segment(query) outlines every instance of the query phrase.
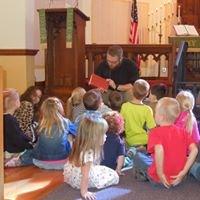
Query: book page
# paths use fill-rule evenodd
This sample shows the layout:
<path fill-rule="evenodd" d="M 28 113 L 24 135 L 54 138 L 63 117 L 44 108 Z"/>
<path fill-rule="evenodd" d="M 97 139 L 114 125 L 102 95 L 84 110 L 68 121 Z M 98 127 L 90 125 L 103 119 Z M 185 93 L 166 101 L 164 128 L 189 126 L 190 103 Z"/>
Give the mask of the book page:
<path fill-rule="evenodd" d="M 185 25 L 185 27 L 188 33 L 188 35 L 195 36 L 199 36 L 199 35 L 194 25 Z"/>
<path fill-rule="evenodd" d="M 177 36 L 178 35 L 179 36 L 184 35 L 188 35 L 188 31 L 186 30 L 185 25 L 175 25 L 173 26 L 174 28 Z"/>

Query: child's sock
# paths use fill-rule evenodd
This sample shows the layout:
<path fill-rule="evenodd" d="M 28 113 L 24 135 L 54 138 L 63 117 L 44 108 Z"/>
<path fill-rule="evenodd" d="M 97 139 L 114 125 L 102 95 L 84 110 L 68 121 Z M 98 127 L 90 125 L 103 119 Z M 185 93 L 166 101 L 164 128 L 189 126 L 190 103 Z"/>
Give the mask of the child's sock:
<path fill-rule="evenodd" d="M 21 162 L 20 158 L 19 157 L 15 157 L 9 160 L 9 161 L 5 163 L 5 167 L 17 167 L 22 165 Z"/>

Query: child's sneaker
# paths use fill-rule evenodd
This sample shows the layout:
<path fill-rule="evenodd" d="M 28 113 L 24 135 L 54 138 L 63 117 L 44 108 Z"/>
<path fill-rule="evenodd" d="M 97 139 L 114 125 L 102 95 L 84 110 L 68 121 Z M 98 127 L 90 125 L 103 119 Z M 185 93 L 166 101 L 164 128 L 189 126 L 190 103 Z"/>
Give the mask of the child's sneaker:
<path fill-rule="evenodd" d="M 129 157 L 132 161 L 136 153 L 137 149 L 134 147 L 130 147 L 127 152 L 127 157 Z"/>
<path fill-rule="evenodd" d="M 145 172 L 139 169 L 135 169 L 135 179 L 139 181 L 148 181 L 148 180 L 147 176 Z"/>

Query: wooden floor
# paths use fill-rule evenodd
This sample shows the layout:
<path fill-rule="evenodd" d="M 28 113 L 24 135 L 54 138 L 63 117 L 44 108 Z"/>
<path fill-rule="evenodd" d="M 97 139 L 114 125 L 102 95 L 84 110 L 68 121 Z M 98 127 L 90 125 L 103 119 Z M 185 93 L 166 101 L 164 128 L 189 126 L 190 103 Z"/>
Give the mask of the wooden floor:
<path fill-rule="evenodd" d="M 4 172 L 5 172 L 4 191 L 4 199 L 7 200 L 38 200 L 42 197 L 44 196 L 62 183 L 63 183 L 63 174 L 62 176 L 63 171 L 47 170 L 43 170 L 33 166 L 28 166 L 30 167 L 7 168 Z"/>

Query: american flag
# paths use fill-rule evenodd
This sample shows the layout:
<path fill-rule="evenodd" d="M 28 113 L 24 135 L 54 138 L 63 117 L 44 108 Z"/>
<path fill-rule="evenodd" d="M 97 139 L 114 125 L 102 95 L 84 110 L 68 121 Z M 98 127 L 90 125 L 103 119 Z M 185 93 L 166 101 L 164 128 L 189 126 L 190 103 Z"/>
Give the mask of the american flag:
<path fill-rule="evenodd" d="M 131 17 L 131 26 L 130 30 L 129 41 L 133 44 L 138 44 L 139 42 L 138 26 L 138 17 L 137 2 L 138 1 L 134 0 L 132 2 Z M 136 58 L 136 64 L 138 68 L 139 69 L 140 69 L 140 65 L 141 61 L 139 54 Z"/>
<path fill-rule="evenodd" d="M 137 44 L 139 43 L 138 30 L 138 17 L 137 2 L 138 1 L 134 0 L 132 2 L 131 17 L 131 25 L 130 32 L 129 41 L 133 44 Z"/>

